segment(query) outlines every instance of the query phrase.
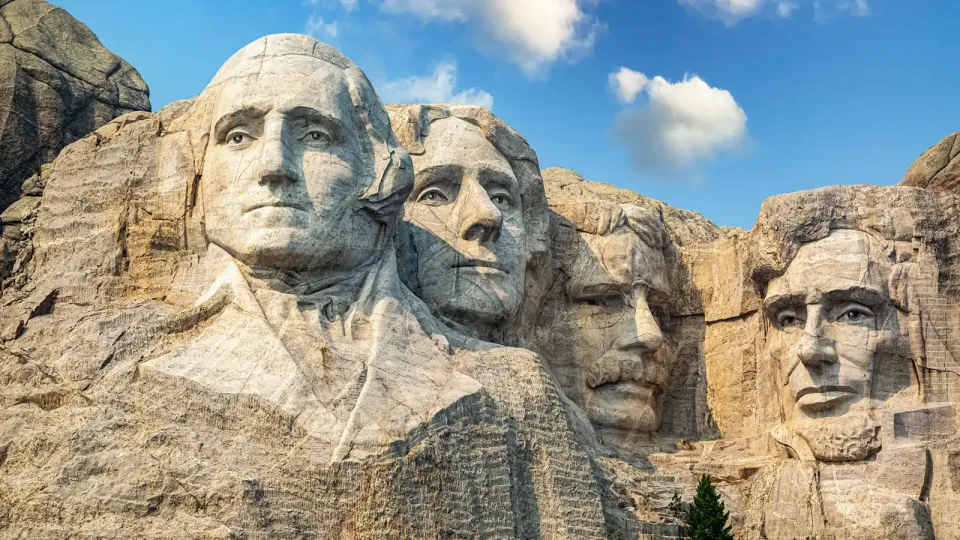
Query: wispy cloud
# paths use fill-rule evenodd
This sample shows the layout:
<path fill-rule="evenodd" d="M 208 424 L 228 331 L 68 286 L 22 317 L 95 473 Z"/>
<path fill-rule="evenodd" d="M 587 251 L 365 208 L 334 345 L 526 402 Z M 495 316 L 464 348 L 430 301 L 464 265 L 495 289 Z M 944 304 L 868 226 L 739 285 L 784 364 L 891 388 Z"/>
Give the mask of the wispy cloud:
<path fill-rule="evenodd" d="M 747 18 L 768 13 L 768 7 L 782 18 L 789 18 L 802 7 L 802 2 L 812 3 L 815 20 L 822 23 L 834 15 L 842 14 L 856 16 L 866 16 L 870 14 L 869 0 L 676 0 L 682 5 L 693 11 L 709 17 L 719 19 L 728 25 L 732 26 Z"/>
<path fill-rule="evenodd" d="M 457 65 L 453 62 L 444 62 L 436 66 L 432 74 L 426 77 L 414 76 L 385 82 L 377 85 L 379 94 L 385 103 L 451 103 L 480 105 L 492 110 L 493 104 L 493 96 L 487 92 L 476 88 L 465 89 L 455 93 L 457 80 Z"/>
<path fill-rule="evenodd" d="M 542 76 L 555 61 L 562 59 L 574 61 L 591 51 L 598 36 L 605 28 L 596 18 L 584 10 L 585 5 L 593 5 L 597 0 L 382 0 L 381 11 L 410 14 L 424 21 L 467 25 L 478 36 L 482 47 L 503 54 L 530 76 Z"/>
<path fill-rule="evenodd" d="M 642 73 L 622 67 L 607 77 L 611 90 L 622 103 L 634 103 L 641 94 L 646 97 L 645 103 L 622 110 L 614 120 L 613 139 L 626 146 L 632 163 L 638 171 L 670 176 L 689 170 L 700 161 L 713 158 L 719 153 L 741 148 L 748 135 L 746 114 L 729 91 L 711 86 L 698 76 L 685 76 L 682 81 L 671 82 L 660 76 L 649 78 Z"/>
<path fill-rule="evenodd" d="M 326 22 L 324 18 L 313 13 L 308 19 L 305 28 L 305 33 L 310 35 L 319 39 L 335 39 L 338 35 L 338 26 L 337 21 Z"/>

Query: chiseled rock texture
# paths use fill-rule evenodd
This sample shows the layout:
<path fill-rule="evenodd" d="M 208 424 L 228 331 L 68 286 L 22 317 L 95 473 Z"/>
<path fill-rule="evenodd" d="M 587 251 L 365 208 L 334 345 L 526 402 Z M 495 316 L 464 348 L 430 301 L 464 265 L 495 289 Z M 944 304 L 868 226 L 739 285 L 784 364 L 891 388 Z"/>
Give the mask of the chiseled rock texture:
<path fill-rule="evenodd" d="M 669 296 L 669 313 L 672 324 L 667 336 L 675 342 L 677 359 L 672 366 L 668 377 L 669 383 L 663 399 L 661 426 L 654 438 L 642 437 L 635 441 L 642 447 L 657 447 L 662 444 L 672 445 L 677 438 L 709 439 L 719 435 L 707 404 L 707 383 L 703 365 L 704 325 L 704 309 L 700 291 L 693 285 L 695 266 L 691 265 L 691 254 L 699 255 L 698 245 L 722 241 L 724 234 L 720 229 L 698 213 L 679 209 L 628 190 L 617 188 L 609 184 L 585 180 L 574 171 L 560 168 L 543 169 L 544 186 L 551 207 L 597 202 L 639 206 L 660 217 L 667 234 L 665 250 L 668 278 L 672 290 Z M 544 338 L 555 342 L 558 348 L 575 346 L 562 341 L 568 336 L 558 335 Z M 562 385 L 565 366 L 554 366 Z M 548 355 L 544 359 L 549 363 L 555 360 Z"/>
<path fill-rule="evenodd" d="M 598 538 L 626 536 L 604 511 L 607 494 L 593 467 L 591 441 L 537 357 L 525 350 L 477 341 L 442 325 L 399 283 L 390 226 L 413 180 L 408 160 L 393 139 L 387 116 L 362 73 L 339 53 L 307 36 L 281 35 L 264 37 L 237 53 L 198 99 L 119 118 L 66 148 L 53 164 L 34 222 L 33 257 L 18 270 L 25 282 L 3 294 L 0 381 L 0 536 L 29 537 L 249 538 L 431 538 L 490 537 Z M 357 229 L 338 239 L 350 249 L 365 250 L 379 230 L 382 249 L 352 268 L 291 270 L 280 267 L 325 229 L 297 236 L 267 234 L 275 223 L 303 225 L 271 196 L 283 196 L 283 203 L 324 209 L 308 219 L 336 219 Z M 219 233 L 216 241 L 236 248 L 236 257 L 214 241 L 204 217 L 217 204 L 239 224 L 226 232 L 253 235 L 248 245 Z M 333 185 L 345 203 L 324 207 L 284 176 L 294 174 L 317 189 Z M 309 135 L 330 128 L 318 111 L 369 124 L 323 138 Z M 358 161 L 353 169 L 315 161 L 297 172 L 295 159 L 332 159 L 326 152 Z M 269 111 L 249 112 L 233 92 L 260 92 Z M 290 114 L 303 132 L 274 129 Z M 275 248 L 255 263 L 242 249 Z M 316 72 L 328 83 L 318 88 L 306 84 Z M 258 215 L 239 210 L 259 203 L 268 208 Z M 252 159 L 248 167 L 230 167 L 230 159 Z M 225 185 L 238 188 L 228 197 L 218 190 Z M 357 118 L 351 99 L 367 110 Z M 278 136 L 252 139 L 269 129 Z M 257 77 L 265 69 L 277 77 Z"/>
<path fill-rule="evenodd" d="M 20 196 L 21 183 L 36 175 L 33 181 L 21 187 L 25 194 L 43 185 L 40 166 L 53 160 L 64 146 L 88 134 L 114 118 L 128 112 L 150 110 L 149 92 L 146 83 L 131 65 L 105 48 L 88 28 L 65 11 L 42 0 L 0 0 L 0 208 L 5 208 Z"/>
<path fill-rule="evenodd" d="M 306 35 L 280 34 L 258 39 L 232 56 L 198 97 L 149 113 L 145 86 L 130 66 L 103 50 L 86 28 L 40 0 L 0 1 L 0 67 L 13 66 L 7 103 L 36 105 L 30 114 L 5 113 L 1 143 L 39 141 L 61 121 L 63 151 L 22 183 L 22 192 L 0 215 L 0 536 L 35 538 L 676 538 L 683 535 L 672 497 L 690 501 L 701 473 L 717 480 L 737 538 L 960 539 L 960 424 L 960 196 L 955 195 L 956 136 L 927 151 L 900 186 L 835 186 L 768 198 L 751 230 L 717 227 L 700 215 L 560 169 L 540 170 L 536 155 L 521 135 L 484 108 L 449 104 L 384 107 L 363 72 L 339 52 Z M 37 44 L 63 31 L 78 38 L 52 53 Z"/>
<path fill-rule="evenodd" d="M 951 516 L 958 512 L 958 462 L 960 443 L 955 405 L 960 395 L 960 290 L 957 275 L 960 218 L 955 195 L 912 187 L 838 186 L 777 196 L 765 201 L 753 229 L 718 228 L 698 216 L 605 184 L 585 181 L 571 170 L 548 169 L 543 172 L 551 209 L 581 201 L 647 206 L 660 212 L 676 249 L 671 312 L 685 322 L 688 339 L 676 338 L 682 352 L 670 376 L 660 431 L 611 441 L 600 428 L 597 436 L 620 457 L 599 460 L 622 507 L 642 518 L 652 510 L 664 516 L 669 498 L 676 491 L 688 499 L 700 474 L 709 473 L 719 483 L 738 538 L 959 538 L 960 530 Z M 552 365 L 562 386 L 564 366 Z"/>
<path fill-rule="evenodd" d="M 945 137 L 921 155 L 911 166 L 905 175 L 901 185 L 925 188 L 938 192 L 956 192 L 960 183 L 960 133 L 954 133 Z"/>

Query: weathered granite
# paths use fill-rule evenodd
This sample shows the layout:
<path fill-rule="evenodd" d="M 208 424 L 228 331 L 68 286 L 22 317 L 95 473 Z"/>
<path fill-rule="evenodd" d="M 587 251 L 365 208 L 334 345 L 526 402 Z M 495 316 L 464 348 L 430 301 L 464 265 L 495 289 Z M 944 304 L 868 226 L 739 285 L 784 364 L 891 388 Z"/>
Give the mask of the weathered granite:
<path fill-rule="evenodd" d="M 396 142 L 384 109 L 361 71 L 336 51 L 306 36 L 278 35 L 260 39 L 233 55 L 198 99 L 126 122 L 122 119 L 67 147 L 54 163 L 42 197 L 25 285 L 5 299 L 0 427 L 3 534 L 16 536 L 225 537 L 600 537 L 619 534 L 604 513 L 605 492 L 594 471 L 589 434 L 533 353 L 478 340 L 440 322 L 398 279 L 393 234 L 398 213 L 414 182 L 410 157 Z"/>
<path fill-rule="evenodd" d="M 40 170 L 40 166 L 53 160 L 64 146 L 95 130 L 117 116 L 133 111 L 150 110 L 149 92 L 146 84 L 132 66 L 106 49 L 88 28 L 65 11 L 42 0 L 11 0 L 0 5 L 0 209 L 5 208 L 20 196 L 22 183 Z"/>
<path fill-rule="evenodd" d="M 520 537 L 525 538 L 677 538 L 683 530 L 669 502 L 676 493 L 690 500 L 700 473 L 716 478 L 738 538 L 960 538 L 960 436 L 958 432 L 960 296 L 960 198 L 933 174 L 918 174 L 924 187 L 837 186 L 769 198 L 751 230 L 717 227 L 701 216 L 561 169 L 540 170 L 535 152 L 521 135 L 484 108 L 451 104 L 383 106 L 363 73 L 339 52 L 307 36 L 284 34 L 259 39 L 232 56 L 197 98 L 122 116 L 64 148 L 55 161 L 22 183 L 23 196 L 4 210 L 0 333 L 0 535 L 13 537 L 280 538 Z M 0 0 L 0 15 L 19 2 Z"/>
<path fill-rule="evenodd" d="M 956 192 L 960 184 L 960 138 L 958 133 L 954 133 L 945 137 L 926 151 L 910 166 L 905 175 L 901 185 L 926 188 L 939 192 Z"/>

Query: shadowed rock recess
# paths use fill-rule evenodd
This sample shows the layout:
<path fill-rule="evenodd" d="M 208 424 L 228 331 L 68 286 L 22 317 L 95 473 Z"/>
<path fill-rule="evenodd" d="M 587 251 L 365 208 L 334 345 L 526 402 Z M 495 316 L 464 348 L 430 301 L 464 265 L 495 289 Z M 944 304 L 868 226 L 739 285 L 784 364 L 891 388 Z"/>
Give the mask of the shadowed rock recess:
<path fill-rule="evenodd" d="M 282 34 L 263 37 L 233 54 L 196 98 L 114 120 L 63 149 L 34 189 L 4 211 L 3 223 L 17 224 L 16 253 L 0 295 L 0 537 L 20 538 L 681 538 L 684 530 L 671 500 L 691 501 L 701 473 L 714 477 L 737 538 L 960 538 L 960 447 L 955 404 L 960 393 L 960 242 L 960 197 L 919 187 L 838 186 L 772 197 L 764 202 L 752 230 L 718 228 L 700 215 L 560 169 L 540 169 L 537 155 L 522 135 L 483 107 L 448 104 L 383 106 L 363 72 L 341 53 L 307 35 Z"/>

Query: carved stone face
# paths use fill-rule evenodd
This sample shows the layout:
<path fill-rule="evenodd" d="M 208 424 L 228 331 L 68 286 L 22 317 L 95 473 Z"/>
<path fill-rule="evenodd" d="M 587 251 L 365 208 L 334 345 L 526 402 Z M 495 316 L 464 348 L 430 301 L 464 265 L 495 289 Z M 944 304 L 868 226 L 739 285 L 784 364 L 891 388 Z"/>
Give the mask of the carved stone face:
<path fill-rule="evenodd" d="M 526 266 L 529 259 L 525 246 L 525 232 L 519 183 L 508 161 L 476 126 L 458 118 L 445 118 L 432 123 L 424 144 L 425 153 L 413 157 L 416 184 L 404 207 L 403 229 L 417 255 L 415 272 L 419 295 L 432 309 L 467 327 L 493 324 L 509 319 L 517 312 L 523 297 Z"/>
<path fill-rule="evenodd" d="M 355 267 L 377 253 L 381 225 L 356 207 L 364 179 L 373 173 L 369 145 L 363 145 L 344 74 L 332 65 L 315 58 L 291 55 L 265 59 L 258 75 L 231 79 L 225 83 L 216 102 L 202 176 L 202 191 L 208 239 L 248 265 L 300 270 Z"/>
<path fill-rule="evenodd" d="M 567 285 L 567 301 L 558 320 L 570 321 L 573 327 L 555 330 L 574 332 L 575 349 L 578 387 L 573 399 L 584 408 L 594 425 L 628 431 L 653 432 L 660 426 L 662 400 L 677 350 L 665 339 L 661 326 L 667 323 L 665 312 L 668 290 L 665 261 L 661 250 L 647 245 L 626 226 L 609 235 L 581 234 L 586 243 Z"/>
<path fill-rule="evenodd" d="M 841 230 L 824 239 L 802 246 L 784 274 L 769 284 L 763 307 L 770 325 L 766 346 L 767 351 L 779 365 L 785 406 L 795 420 L 810 427 L 828 425 L 833 419 L 865 413 L 872 408 L 871 393 L 874 371 L 884 355 L 895 354 L 899 333 L 897 316 L 888 291 L 890 265 L 864 232 Z"/>

